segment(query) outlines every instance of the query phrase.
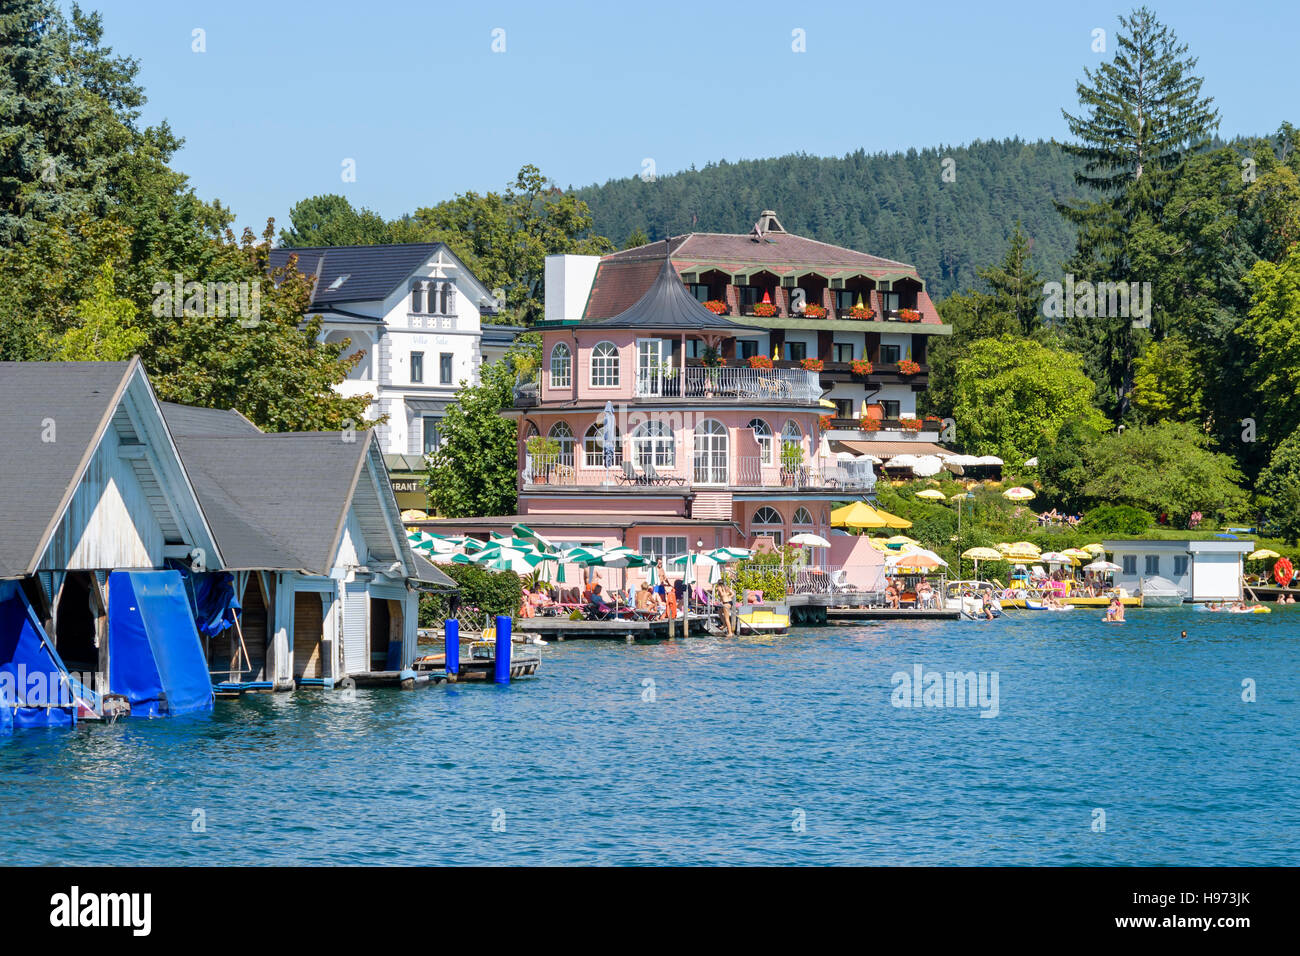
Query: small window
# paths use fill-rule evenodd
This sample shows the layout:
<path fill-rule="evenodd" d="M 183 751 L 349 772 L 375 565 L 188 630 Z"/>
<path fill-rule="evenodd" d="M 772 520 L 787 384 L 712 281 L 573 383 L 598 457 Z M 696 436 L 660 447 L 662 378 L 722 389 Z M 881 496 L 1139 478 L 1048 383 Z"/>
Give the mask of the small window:
<path fill-rule="evenodd" d="M 802 526 L 813 525 L 813 520 L 811 514 L 806 507 L 798 507 L 794 513 L 792 524 Z"/>
<path fill-rule="evenodd" d="M 751 532 L 755 535 L 768 535 L 772 537 L 776 545 L 781 546 L 783 539 L 783 522 L 779 512 L 770 507 L 765 506 L 758 509 L 751 524 Z"/>
<path fill-rule="evenodd" d="M 436 452 L 440 444 L 440 417 L 427 416 L 422 419 L 423 444 L 424 454 L 430 454 Z"/>
<path fill-rule="evenodd" d="M 739 357 L 742 361 L 758 355 L 758 344 L 757 340 L 737 340 Z"/>
<path fill-rule="evenodd" d="M 1173 572 L 1176 577 L 1185 575 L 1188 571 L 1189 557 L 1186 555 L 1175 555 L 1173 558 Z"/>
<path fill-rule="evenodd" d="M 697 283 L 692 283 L 687 285 L 689 290 L 696 300 L 702 303 L 710 300 L 709 293 L 709 288 L 707 284 Z"/>
<path fill-rule="evenodd" d="M 895 344 L 880 344 L 880 362 L 883 364 L 895 364 L 899 362 L 901 358 L 901 349 L 899 345 Z"/>
<path fill-rule="evenodd" d="M 611 454 L 610 461 L 606 462 L 606 444 L 603 437 L 604 432 L 602 423 L 598 422 L 590 426 L 584 435 L 583 444 L 585 465 L 589 468 L 612 467 L 620 467 L 623 461 L 622 444 L 617 432 L 609 450 Z"/>
<path fill-rule="evenodd" d="M 855 357 L 853 343 L 834 343 L 834 361 L 841 363 L 849 363 L 853 361 Z"/>
<path fill-rule="evenodd" d="M 870 293 L 860 290 L 836 290 L 835 295 L 836 310 L 843 313 L 857 305 L 860 299 L 863 306 L 869 308 L 871 304 L 870 299 Z"/>
<path fill-rule="evenodd" d="M 896 400 L 883 400 L 878 403 L 882 406 L 883 417 L 889 419 L 898 419 L 900 416 L 900 402 Z"/>
<path fill-rule="evenodd" d="M 447 385 L 453 384 L 453 353 L 440 353 L 440 384 Z"/>
<path fill-rule="evenodd" d="M 807 344 L 804 342 L 788 342 L 786 348 L 786 358 L 790 361 L 802 361 L 807 358 Z"/>
<path fill-rule="evenodd" d="M 418 284 L 411 289 L 411 311 L 415 313 L 422 313 L 424 310 L 423 306 L 424 300 L 424 290 L 422 285 Z"/>
<path fill-rule="evenodd" d="M 741 306 L 752 306 L 761 302 L 764 289 L 756 286 L 736 286 Z"/>
<path fill-rule="evenodd" d="M 571 370 L 572 366 L 571 353 L 568 345 L 562 342 L 556 345 L 551 352 L 550 367 L 550 387 L 555 388 L 569 388 L 571 384 Z"/>
<path fill-rule="evenodd" d="M 885 292 L 881 294 L 882 308 L 887 312 L 897 311 L 900 307 L 899 300 L 899 294 L 896 292 Z"/>
<path fill-rule="evenodd" d="M 1152 576 L 1159 574 L 1159 566 L 1160 560 L 1158 555 L 1145 555 L 1145 575 Z"/>
<path fill-rule="evenodd" d="M 836 417 L 846 419 L 855 417 L 855 412 L 853 400 L 840 398 L 833 400 L 836 407 L 835 414 Z"/>
<path fill-rule="evenodd" d="M 612 342 L 601 342 L 596 345 L 592 352 L 590 376 L 590 382 L 593 387 L 617 387 L 620 383 L 620 366 L 618 350 Z"/>
<path fill-rule="evenodd" d="M 410 368 L 411 382 L 415 384 L 423 383 L 424 379 L 423 367 L 424 352 L 412 352 L 410 355 Z"/>
<path fill-rule="evenodd" d="M 685 554 L 687 550 L 687 538 L 683 536 L 667 536 L 643 535 L 639 542 L 639 550 L 641 555 L 656 561 L 663 559 L 667 568 L 669 562 Z"/>
<path fill-rule="evenodd" d="M 1127 576 L 1132 576 L 1137 574 L 1137 555 L 1124 555 L 1122 558 L 1122 573 Z"/>

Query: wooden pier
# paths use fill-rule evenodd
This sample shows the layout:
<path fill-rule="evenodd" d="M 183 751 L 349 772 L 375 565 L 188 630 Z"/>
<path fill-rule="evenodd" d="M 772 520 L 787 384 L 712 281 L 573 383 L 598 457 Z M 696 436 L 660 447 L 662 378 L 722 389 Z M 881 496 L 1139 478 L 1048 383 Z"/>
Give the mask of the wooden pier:
<path fill-rule="evenodd" d="M 957 620 L 962 615 L 958 609 L 935 608 L 848 607 L 828 607 L 825 612 L 829 622 L 849 622 L 879 620 Z"/>
<path fill-rule="evenodd" d="M 630 643 L 640 640 L 666 640 L 672 637 L 707 637 L 704 615 L 691 614 L 688 629 L 682 620 L 671 621 L 663 620 L 640 621 L 627 619 L 591 620 L 571 620 L 566 617 L 540 617 L 517 619 L 513 623 L 516 632 L 539 636 L 544 640 L 560 642 L 578 639 L 594 639 L 621 640 Z"/>

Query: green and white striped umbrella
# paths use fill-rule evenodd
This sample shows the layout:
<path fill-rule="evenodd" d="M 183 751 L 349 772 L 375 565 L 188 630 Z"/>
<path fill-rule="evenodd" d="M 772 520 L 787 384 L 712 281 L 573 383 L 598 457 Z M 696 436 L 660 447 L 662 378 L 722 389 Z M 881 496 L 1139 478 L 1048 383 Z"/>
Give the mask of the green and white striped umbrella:
<path fill-rule="evenodd" d="M 517 538 L 531 542 L 534 548 L 540 552 L 549 554 L 558 553 L 559 549 L 550 541 L 526 525 L 519 523 L 512 526 L 512 530 Z"/>

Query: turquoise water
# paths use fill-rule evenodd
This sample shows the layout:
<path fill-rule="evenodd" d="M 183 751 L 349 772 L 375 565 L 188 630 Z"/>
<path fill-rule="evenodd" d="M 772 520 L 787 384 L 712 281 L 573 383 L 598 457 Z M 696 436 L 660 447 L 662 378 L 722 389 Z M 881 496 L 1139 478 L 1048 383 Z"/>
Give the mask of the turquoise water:
<path fill-rule="evenodd" d="M 1264 616 L 1229 616 L 1181 610 L 1132 612 L 1124 627 L 1102 625 L 1097 611 L 1011 614 L 997 622 L 883 623 L 867 627 L 811 629 L 765 640 L 698 639 L 632 646 L 613 642 L 572 642 L 545 647 L 540 677 L 513 685 L 358 691 L 354 700 L 316 690 L 219 703 L 211 716 L 24 732 L 0 741 L 0 862 L 27 864 L 474 863 L 995 864 L 1300 864 L 1300 665 L 1300 607 Z M 998 716 L 982 719 L 979 708 L 891 707 L 893 673 L 923 670 L 997 672 Z M 1242 680 L 1255 680 L 1257 701 L 1242 701 Z M 1096 809 L 1105 810 L 1105 832 L 1093 831 Z"/>

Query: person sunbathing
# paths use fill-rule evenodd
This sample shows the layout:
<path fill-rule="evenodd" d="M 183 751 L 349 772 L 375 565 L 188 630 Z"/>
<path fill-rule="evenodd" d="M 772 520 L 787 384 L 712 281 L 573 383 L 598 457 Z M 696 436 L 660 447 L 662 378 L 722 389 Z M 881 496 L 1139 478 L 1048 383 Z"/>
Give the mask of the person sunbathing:
<path fill-rule="evenodd" d="M 898 609 L 900 605 L 899 593 L 896 584 L 891 579 L 887 584 L 884 595 L 887 605 L 891 608 Z"/>

